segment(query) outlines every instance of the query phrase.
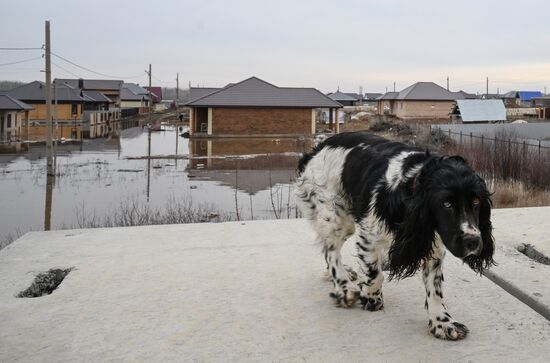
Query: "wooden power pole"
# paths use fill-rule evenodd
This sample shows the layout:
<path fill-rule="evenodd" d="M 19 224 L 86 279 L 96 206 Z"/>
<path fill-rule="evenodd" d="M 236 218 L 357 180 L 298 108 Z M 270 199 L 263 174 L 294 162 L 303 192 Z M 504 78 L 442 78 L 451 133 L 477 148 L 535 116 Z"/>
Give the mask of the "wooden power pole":
<path fill-rule="evenodd" d="M 487 76 L 486 81 L 486 96 L 488 99 L 489 91 L 489 79 Z"/>
<path fill-rule="evenodd" d="M 449 91 L 449 79 L 448 75 L 446 79 L 447 85 L 447 91 Z"/>
<path fill-rule="evenodd" d="M 152 126 L 152 94 L 151 90 L 152 84 L 152 67 L 150 63 L 149 65 L 149 69 L 147 73 L 148 74 L 149 88 L 149 118 L 148 116 L 150 126 Z"/>
<path fill-rule="evenodd" d="M 45 59 L 46 103 L 46 126 L 47 130 L 46 135 L 47 164 L 47 175 L 54 176 L 53 159 L 53 147 L 52 116 L 52 100 L 51 63 L 51 55 L 50 32 L 50 21 L 45 21 Z"/>
<path fill-rule="evenodd" d="M 179 73 L 177 73 L 176 82 L 176 102 L 175 100 L 176 109 L 178 108 L 179 100 Z"/>

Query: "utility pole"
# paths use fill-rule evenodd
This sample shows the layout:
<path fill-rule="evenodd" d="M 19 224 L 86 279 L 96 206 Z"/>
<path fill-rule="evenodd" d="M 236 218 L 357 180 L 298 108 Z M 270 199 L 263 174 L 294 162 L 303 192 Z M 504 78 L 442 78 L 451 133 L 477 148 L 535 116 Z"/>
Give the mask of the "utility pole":
<path fill-rule="evenodd" d="M 176 87 L 176 102 L 175 100 L 176 109 L 178 108 L 179 96 L 179 73 L 177 73 L 176 82 L 177 86 Z"/>
<path fill-rule="evenodd" d="M 548 94 L 547 93 L 547 88 L 545 85 L 544 90 L 544 95 Z"/>
<path fill-rule="evenodd" d="M 488 98 L 489 90 L 489 79 L 487 76 L 486 81 L 486 95 Z"/>
<path fill-rule="evenodd" d="M 447 91 L 449 91 L 449 77 L 448 75 L 446 79 L 447 85 Z"/>
<path fill-rule="evenodd" d="M 150 63 L 148 72 L 147 70 L 145 71 L 148 75 L 149 85 L 149 109 L 149 113 L 148 118 L 150 126 L 152 126 L 152 93 L 151 91 L 152 83 L 151 79 L 152 75 L 152 68 Z"/>
<path fill-rule="evenodd" d="M 394 80 L 393 85 L 393 92 L 396 92 L 396 83 Z"/>
<path fill-rule="evenodd" d="M 52 128 L 52 97 L 51 90 L 52 92 L 51 71 L 51 55 L 50 32 L 50 22 L 46 20 L 45 25 L 45 64 L 46 86 L 46 123 L 47 131 L 46 135 L 47 163 L 47 175 L 54 176 L 53 163 L 53 151 Z"/>

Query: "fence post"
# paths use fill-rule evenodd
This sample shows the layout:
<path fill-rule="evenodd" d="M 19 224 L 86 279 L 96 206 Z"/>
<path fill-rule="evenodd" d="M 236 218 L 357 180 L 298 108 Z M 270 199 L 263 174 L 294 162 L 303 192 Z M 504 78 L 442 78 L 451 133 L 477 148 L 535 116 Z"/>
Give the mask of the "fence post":
<path fill-rule="evenodd" d="M 451 136 L 451 130 L 449 127 L 448 132 L 449 139 Z"/>
<path fill-rule="evenodd" d="M 462 147 L 462 143 L 463 135 L 462 131 L 460 131 L 460 144 Z"/>
<path fill-rule="evenodd" d="M 470 133 L 470 147 L 474 146 L 473 145 L 473 135 L 471 131 Z"/>
<path fill-rule="evenodd" d="M 538 143 L 538 152 L 540 158 L 541 150 L 541 140 L 539 140 Z"/>
<path fill-rule="evenodd" d="M 484 136 L 482 133 L 481 138 L 481 148 L 483 151 L 484 147 Z"/>
<path fill-rule="evenodd" d="M 522 157 L 523 157 L 522 163 L 525 163 L 526 157 L 526 141 L 523 141 L 523 153 Z"/>

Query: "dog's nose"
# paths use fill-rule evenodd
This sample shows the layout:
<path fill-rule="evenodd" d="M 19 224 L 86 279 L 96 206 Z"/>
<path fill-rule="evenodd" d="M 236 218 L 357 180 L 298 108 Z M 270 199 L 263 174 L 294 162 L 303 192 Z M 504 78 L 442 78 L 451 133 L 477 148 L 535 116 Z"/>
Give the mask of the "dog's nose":
<path fill-rule="evenodd" d="M 470 236 L 466 235 L 463 237 L 463 241 L 465 249 L 470 252 L 479 250 L 480 244 L 481 246 L 481 241 L 480 237 L 476 236 Z"/>

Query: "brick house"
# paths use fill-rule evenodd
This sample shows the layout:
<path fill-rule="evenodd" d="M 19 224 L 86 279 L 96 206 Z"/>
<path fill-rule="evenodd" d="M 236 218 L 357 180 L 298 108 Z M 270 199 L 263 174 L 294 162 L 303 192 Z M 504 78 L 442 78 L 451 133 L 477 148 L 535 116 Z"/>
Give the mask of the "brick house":
<path fill-rule="evenodd" d="M 444 120 L 448 121 L 451 113 L 456 105 L 456 100 L 465 98 L 460 94 L 455 92 L 451 92 L 440 86 L 432 82 L 418 82 L 397 93 L 388 93 L 379 99 L 379 114 L 388 114 L 404 120 L 412 119 L 419 120 Z"/>
<path fill-rule="evenodd" d="M 29 113 L 32 108 L 33 107 L 5 94 L 0 94 L 0 142 L 8 142 L 27 139 L 27 129 L 29 121 Z"/>
<path fill-rule="evenodd" d="M 278 87 L 255 77 L 251 77 L 243 81 L 217 89 L 191 89 L 191 100 L 186 104 L 190 109 L 190 136 L 196 137 L 266 136 L 278 136 L 311 135 L 315 133 L 315 123 L 316 109 L 320 108 L 337 109 L 343 106 L 314 88 L 300 88 Z"/>

